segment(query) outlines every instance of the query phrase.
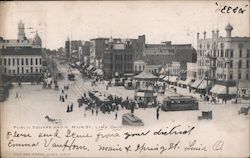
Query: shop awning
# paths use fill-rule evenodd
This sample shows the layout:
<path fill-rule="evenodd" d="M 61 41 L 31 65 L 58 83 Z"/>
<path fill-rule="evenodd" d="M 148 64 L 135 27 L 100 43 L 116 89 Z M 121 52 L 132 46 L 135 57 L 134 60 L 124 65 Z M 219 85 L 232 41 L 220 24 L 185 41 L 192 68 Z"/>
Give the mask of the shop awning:
<path fill-rule="evenodd" d="M 192 86 L 190 87 L 195 88 L 199 88 L 197 87 L 201 84 L 202 80 L 198 79 L 190 85 Z"/>
<path fill-rule="evenodd" d="M 217 83 L 215 86 L 214 85 L 210 91 L 211 93 L 216 94 L 227 94 L 227 87 L 223 85 L 219 85 Z M 228 94 L 237 94 L 237 88 L 235 87 L 228 87 Z"/>
<path fill-rule="evenodd" d="M 241 89 L 250 89 L 250 81 L 240 81 L 238 84 L 238 88 Z"/>
<path fill-rule="evenodd" d="M 165 76 L 164 75 L 160 75 L 159 78 L 163 79 Z"/>
<path fill-rule="evenodd" d="M 170 79 L 170 76 L 167 76 L 162 80 L 167 81 Z"/>
<path fill-rule="evenodd" d="M 187 73 L 185 72 L 188 70 L 183 69 L 180 69 L 178 73 L 181 74 Z"/>
<path fill-rule="evenodd" d="M 207 86 L 211 88 L 210 85 L 211 85 L 211 81 L 203 80 L 202 81 L 198 87 L 198 89 L 206 89 L 207 87 Z"/>
<path fill-rule="evenodd" d="M 184 85 L 188 85 L 191 84 L 192 80 L 192 78 L 187 78 L 183 83 Z"/>
<path fill-rule="evenodd" d="M 179 79 L 178 84 L 184 84 L 185 81 L 181 80 L 180 81 Z"/>
<path fill-rule="evenodd" d="M 97 69 L 93 72 L 96 73 L 98 75 L 103 75 L 103 71 L 101 69 Z"/>
<path fill-rule="evenodd" d="M 86 69 L 89 71 L 90 71 L 95 67 L 92 65 L 88 65 L 90 66 Z"/>
<path fill-rule="evenodd" d="M 178 77 L 176 76 L 171 76 L 169 80 L 171 82 L 177 82 Z"/>

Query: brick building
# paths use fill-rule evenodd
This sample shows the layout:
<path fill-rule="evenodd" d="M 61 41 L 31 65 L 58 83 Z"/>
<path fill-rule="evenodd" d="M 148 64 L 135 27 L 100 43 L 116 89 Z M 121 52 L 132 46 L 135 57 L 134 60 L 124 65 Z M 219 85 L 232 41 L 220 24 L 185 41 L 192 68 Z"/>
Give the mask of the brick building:
<path fill-rule="evenodd" d="M 123 76 L 126 73 L 132 73 L 133 71 L 133 54 L 134 52 L 130 41 L 125 41 L 127 42 L 123 43 L 119 41 L 113 41 L 111 38 L 109 41 L 108 48 L 104 51 L 103 62 L 103 67 L 104 77 L 105 79 L 109 79 L 114 77 L 117 72 L 119 76 Z"/>
<path fill-rule="evenodd" d="M 185 64 L 188 62 L 196 62 L 197 58 L 196 50 L 190 45 L 192 44 L 171 44 L 171 41 L 166 41 L 168 42 L 163 42 L 160 44 L 146 44 L 145 47 L 143 55 L 143 59 L 148 63 L 146 64 L 153 65 L 161 64 L 163 65 L 168 64 L 174 62 L 179 62 L 182 69 L 186 69 L 187 65 Z"/>

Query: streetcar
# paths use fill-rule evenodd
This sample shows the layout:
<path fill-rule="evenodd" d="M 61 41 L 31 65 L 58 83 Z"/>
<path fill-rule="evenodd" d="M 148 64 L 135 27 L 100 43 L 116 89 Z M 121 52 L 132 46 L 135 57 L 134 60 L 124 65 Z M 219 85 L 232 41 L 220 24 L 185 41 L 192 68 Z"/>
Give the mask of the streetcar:
<path fill-rule="evenodd" d="M 179 111 L 194 110 L 198 110 L 198 108 L 199 110 L 198 103 L 197 99 L 191 96 L 168 96 L 170 97 L 166 97 L 163 102 L 161 109 L 164 111 Z"/>

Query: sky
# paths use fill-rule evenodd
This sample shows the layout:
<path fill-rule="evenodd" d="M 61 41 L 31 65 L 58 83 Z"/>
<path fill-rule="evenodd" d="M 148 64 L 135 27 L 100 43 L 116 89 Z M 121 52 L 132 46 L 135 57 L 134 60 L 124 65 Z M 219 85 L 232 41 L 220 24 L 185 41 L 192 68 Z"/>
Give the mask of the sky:
<path fill-rule="evenodd" d="M 59 1 L 33 2 L 29 1 L 17 2 L 0 2 L 0 36 L 6 39 L 17 39 L 17 24 L 21 19 L 25 24 L 26 30 L 25 30 L 27 38 L 33 38 L 37 29 L 43 41 L 43 47 L 54 49 L 64 46 L 65 41 L 69 37 L 74 40 L 89 40 L 93 38 L 102 37 L 127 38 L 137 38 L 139 35 L 146 34 L 146 43 L 160 43 L 163 41 L 171 41 L 176 44 L 184 44 L 191 43 L 196 48 L 197 36 L 197 32 L 202 32 L 206 29 L 207 37 L 211 37 L 211 33 L 212 29 L 219 29 L 221 36 L 225 36 L 225 27 L 229 22 L 234 28 L 232 36 L 250 36 L 249 5 L 249 1 L 201 1 L 198 0 L 194 1 L 117 1 L 70 1 Z M 216 2 L 220 5 L 226 5 L 234 8 L 237 6 L 247 10 L 242 14 L 237 13 L 223 14 L 217 10 L 219 7 L 215 4 Z"/>

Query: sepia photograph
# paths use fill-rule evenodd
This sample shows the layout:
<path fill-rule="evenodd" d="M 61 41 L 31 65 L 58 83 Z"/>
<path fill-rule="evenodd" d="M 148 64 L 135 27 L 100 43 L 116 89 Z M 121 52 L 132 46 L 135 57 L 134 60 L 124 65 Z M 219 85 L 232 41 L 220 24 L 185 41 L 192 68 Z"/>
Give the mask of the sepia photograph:
<path fill-rule="evenodd" d="M 200 0 L 190 1 L 175 0 L 171 1 L 0 1 L 0 131 L 1 135 L 0 158 L 87 158 L 91 157 L 100 158 L 122 157 L 127 158 L 139 157 L 144 158 L 188 157 L 193 158 L 207 157 L 246 158 L 250 157 L 250 17 L 248 0 L 236 1 L 204 1 Z"/>

